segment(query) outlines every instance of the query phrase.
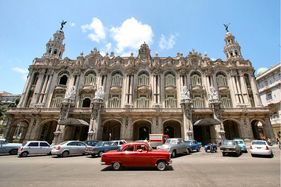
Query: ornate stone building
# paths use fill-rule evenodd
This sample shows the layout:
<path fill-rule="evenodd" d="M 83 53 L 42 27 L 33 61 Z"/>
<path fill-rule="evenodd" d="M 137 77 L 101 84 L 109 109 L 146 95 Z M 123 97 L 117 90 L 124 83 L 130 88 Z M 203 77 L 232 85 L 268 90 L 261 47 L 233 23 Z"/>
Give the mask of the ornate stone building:
<path fill-rule="evenodd" d="M 11 142 L 19 124 L 23 122 L 21 141 L 34 140 L 46 140 L 53 143 L 57 143 L 65 140 L 76 139 L 82 140 L 91 139 L 105 140 L 114 139 L 124 139 L 128 141 L 148 138 L 149 133 L 162 133 L 167 134 L 171 137 L 180 137 L 186 139 L 196 139 L 204 144 L 216 141 L 222 137 L 226 139 L 241 138 L 249 140 L 259 138 L 257 123 L 261 121 L 266 138 L 275 139 L 270 121 L 270 109 L 262 106 L 258 91 L 253 68 L 250 61 L 242 57 L 240 47 L 233 34 L 227 32 L 224 39 L 226 44 L 224 50 L 226 61 L 220 59 L 212 60 L 205 53 L 204 57 L 193 49 L 186 57 L 181 52 L 174 57 L 159 57 L 157 53 L 152 58 L 148 44 L 142 44 L 136 57 L 132 54 L 128 57 L 115 56 L 113 52 L 103 55 L 96 49 L 84 57 L 83 51 L 76 59 L 62 58 L 65 49 L 64 38 L 64 31 L 60 29 L 54 33 L 53 38 L 46 44 L 46 51 L 42 58 L 35 58 L 29 69 L 29 74 L 18 107 L 8 111 L 9 121 L 5 137 Z"/>
<path fill-rule="evenodd" d="M 281 93 L 280 95 L 281 89 L 281 62 L 280 62 L 274 66 L 271 66 L 270 69 L 264 68 L 260 68 L 257 73 L 257 83 L 260 95 L 261 100 L 264 106 L 269 107 L 270 107 L 272 111 L 271 122 L 275 136 L 279 138 L 281 137 L 281 106 L 280 108 L 281 100 Z"/>

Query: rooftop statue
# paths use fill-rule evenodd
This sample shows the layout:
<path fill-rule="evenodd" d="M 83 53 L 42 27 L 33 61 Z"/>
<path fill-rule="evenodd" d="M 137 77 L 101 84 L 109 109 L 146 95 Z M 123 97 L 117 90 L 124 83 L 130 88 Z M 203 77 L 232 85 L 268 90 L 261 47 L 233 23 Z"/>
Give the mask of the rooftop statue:
<path fill-rule="evenodd" d="M 62 30 L 64 26 L 67 22 L 67 21 L 62 20 L 61 25 L 60 31 L 61 30 Z"/>
<path fill-rule="evenodd" d="M 190 100 L 190 93 L 187 87 L 188 86 L 183 86 L 183 92 L 181 92 L 181 100 Z"/>
<path fill-rule="evenodd" d="M 229 32 L 228 29 L 229 24 L 230 26 L 230 22 L 227 26 L 227 24 L 222 24 L 224 25 L 227 32 Z"/>

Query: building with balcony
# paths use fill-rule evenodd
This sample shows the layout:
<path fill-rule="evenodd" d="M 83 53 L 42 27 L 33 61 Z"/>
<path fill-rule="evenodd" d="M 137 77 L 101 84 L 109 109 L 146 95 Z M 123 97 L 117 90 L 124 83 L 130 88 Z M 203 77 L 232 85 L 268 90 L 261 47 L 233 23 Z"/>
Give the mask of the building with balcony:
<path fill-rule="evenodd" d="M 270 118 L 271 122 L 274 132 L 275 136 L 280 138 L 281 136 L 281 120 L 280 116 L 281 114 L 281 110 L 280 106 L 281 102 L 281 62 L 280 62 L 274 66 L 271 66 L 270 69 L 264 68 L 260 68 L 257 73 L 257 84 L 260 95 L 261 101 L 264 106 L 268 107 L 272 110 L 272 114 Z"/>
<path fill-rule="evenodd" d="M 143 43 L 135 56 L 132 52 L 128 57 L 115 56 L 114 52 L 107 53 L 103 56 L 96 48 L 85 56 L 82 52 L 76 59 L 62 58 L 65 49 L 64 38 L 64 31 L 60 29 L 54 33 L 53 38 L 47 43 L 45 54 L 40 58 L 35 58 L 29 69 L 29 74 L 18 107 L 10 109 L 7 113 L 9 120 L 5 136 L 10 142 L 17 131 L 20 123 L 24 124 L 21 128 L 21 141 L 33 140 L 45 140 L 54 144 L 66 140 L 76 139 L 83 140 L 90 139 L 105 140 L 123 139 L 130 141 L 148 138 L 150 134 L 167 134 L 171 137 L 180 137 L 186 139 L 195 139 L 205 144 L 216 141 L 222 138 L 226 139 L 241 138 L 248 140 L 261 138 L 256 124 L 261 123 L 266 137 L 275 139 L 270 121 L 270 109 L 263 106 L 260 99 L 254 74 L 255 70 L 249 60 L 245 60 L 242 56 L 239 44 L 232 33 L 227 32 L 224 38 L 225 44 L 223 51 L 226 57 L 225 62 L 221 59 L 211 60 L 206 53 L 204 55 L 194 50 L 190 51 L 186 57 L 180 52 L 174 57 L 160 57 L 157 52 L 152 58 L 148 44 Z"/>

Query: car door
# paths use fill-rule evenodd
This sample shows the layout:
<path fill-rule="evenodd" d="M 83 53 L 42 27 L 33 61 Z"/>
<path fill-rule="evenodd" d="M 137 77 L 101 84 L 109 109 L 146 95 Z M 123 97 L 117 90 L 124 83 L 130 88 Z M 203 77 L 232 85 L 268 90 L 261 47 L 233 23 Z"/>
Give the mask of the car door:
<path fill-rule="evenodd" d="M 132 156 L 135 157 L 135 165 L 138 166 L 151 166 L 152 158 L 151 154 L 149 154 L 148 150 L 145 145 L 136 145 L 136 150 L 134 152 L 136 153 Z"/>
<path fill-rule="evenodd" d="M 120 157 L 119 158 L 119 159 L 123 166 L 136 166 L 137 163 L 135 161 L 135 152 L 134 145 L 129 145 L 125 147 L 122 152 Z"/>
<path fill-rule="evenodd" d="M 27 146 L 27 147 L 29 154 L 39 154 L 37 153 L 41 151 L 38 150 L 40 150 L 39 146 L 39 142 L 30 142 Z"/>
<path fill-rule="evenodd" d="M 8 151 L 7 147 L 4 145 L 7 144 L 6 142 L 2 141 L 0 141 L 0 153 L 7 153 Z"/>
<path fill-rule="evenodd" d="M 46 142 L 40 142 L 40 147 L 39 151 L 40 149 L 40 154 L 46 154 L 50 153 L 51 149 L 50 145 Z"/>
<path fill-rule="evenodd" d="M 79 149 L 78 146 L 78 142 L 69 142 L 67 145 L 67 149 L 68 149 L 70 154 L 78 154 L 79 151 L 77 150 Z"/>
<path fill-rule="evenodd" d="M 85 143 L 81 142 L 78 142 L 78 148 L 79 146 L 78 154 L 84 154 L 85 152 L 85 148 L 87 147 Z"/>

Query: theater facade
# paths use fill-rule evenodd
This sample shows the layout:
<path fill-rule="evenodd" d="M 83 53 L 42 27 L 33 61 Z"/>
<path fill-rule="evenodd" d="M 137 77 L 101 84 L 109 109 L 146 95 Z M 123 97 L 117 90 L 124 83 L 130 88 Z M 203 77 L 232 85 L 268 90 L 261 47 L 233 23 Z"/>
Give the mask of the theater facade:
<path fill-rule="evenodd" d="M 96 48 L 86 55 L 81 52 L 77 59 L 62 58 L 65 48 L 63 41 L 65 37 L 62 28 L 53 34 L 53 38 L 48 41 L 45 54 L 40 58 L 35 58 L 29 68 L 29 74 L 18 107 L 10 109 L 7 113 L 8 119 L 5 137 L 10 142 L 16 139 L 21 142 L 32 140 L 45 140 L 54 144 L 67 140 L 112 140 L 123 139 L 129 141 L 145 139 L 151 134 L 167 134 L 171 137 L 178 137 L 186 139 L 195 139 L 205 144 L 223 139 L 243 138 L 248 141 L 261 138 L 261 132 L 266 138 L 275 139 L 270 120 L 271 110 L 262 106 L 258 91 L 253 67 L 250 61 L 243 59 L 239 44 L 232 33 L 227 32 L 224 38 L 225 43 L 224 52 L 226 59 L 211 60 L 206 53 L 204 55 L 194 50 L 190 51 L 186 57 L 180 52 L 174 57 L 159 57 L 157 53 L 152 58 L 149 46 L 144 43 L 140 46 L 138 53 L 125 57 L 115 56 L 114 52 L 107 53 L 103 56 Z M 256 127 L 260 121 L 262 128 Z"/>

